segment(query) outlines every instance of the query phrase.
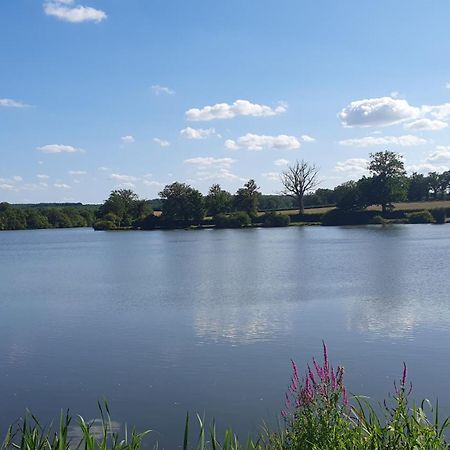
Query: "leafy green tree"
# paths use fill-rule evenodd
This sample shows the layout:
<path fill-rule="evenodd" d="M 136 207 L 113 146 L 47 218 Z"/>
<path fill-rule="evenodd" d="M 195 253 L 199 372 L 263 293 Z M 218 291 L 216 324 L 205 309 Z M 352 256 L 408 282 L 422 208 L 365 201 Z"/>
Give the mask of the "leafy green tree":
<path fill-rule="evenodd" d="M 261 195 L 259 191 L 259 188 L 254 180 L 250 179 L 242 188 L 238 189 L 234 199 L 234 206 L 237 211 L 242 211 L 246 212 L 250 215 L 253 216 L 257 214 L 259 200 Z"/>
<path fill-rule="evenodd" d="M 26 214 L 26 219 L 27 229 L 43 229 L 50 228 L 50 224 L 47 217 L 39 210 L 29 210 Z"/>
<path fill-rule="evenodd" d="M 318 186 L 319 182 L 318 175 L 318 169 L 314 164 L 301 160 L 303 161 L 297 161 L 286 169 L 281 175 L 281 181 L 284 187 L 282 193 L 295 199 L 301 215 L 304 213 L 304 196 Z"/>
<path fill-rule="evenodd" d="M 407 196 L 409 201 L 420 201 L 424 199 L 428 199 L 429 195 L 429 187 L 427 178 L 422 174 L 415 172 L 409 177 L 408 190 L 408 194 Z"/>
<path fill-rule="evenodd" d="M 215 184 L 210 187 L 208 194 L 205 199 L 205 204 L 207 211 L 208 215 L 214 216 L 221 213 L 226 213 L 230 212 L 232 205 L 233 198 L 231 194 L 225 190 L 222 189 L 219 184 Z"/>
<path fill-rule="evenodd" d="M 336 202 L 336 206 L 340 209 L 349 210 L 356 210 L 361 209 L 367 206 L 367 197 L 368 185 L 371 181 L 364 178 L 357 182 L 355 181 L 348 181 L 334 188 Z"/>
<path fill-rule="evenodd" d="M 429 172 L 427 178 L 428 186 L 429 190 L 431 190 L 433 194 L 434 199 L 437 199 L 439 194 L 440 188 L 441 183 L 440 176 L 437 172 Z"/>
<path fill-rule="evenodd" d="M 450 171 L 446 171 L 439 175 L 439 188 L 442 200 L 443 199 L 445 199 L 446 195 L 448 195 L 450 188 Z"/>
<path fill-rule="evenodd" d="M 370 204 L 376 204 L 381 205 L 383 212 L 392 207 L 392 202 L 403 200 L 406 196 L 407 191 L 406 172 L 404 168 L 404 164 L 400 156 L 394 152 L 384 151 L 370 154 L 370 160 L 368 166 L 369 171 L 372 176 L 372 182 Z"/>
<path fill-rule="evenodd" d="M 166 186 L 159 194 L 163 202 L 162 205 L 162 214 L 165 219 L 171 221 L 175 221 L 180 220 L 188 222 L 199 222 L 203 219 L 205 211 L 204 208 L 204 200 L 202 195 L 199 191 L 184 183 L 175 182 Z"/>
<path fill-rule="evenodd" d="M 140 221 L 153 212 L 148 202 L 144 200 L 139 199 L 138 195 L 131 190 L 127 189 L 113 190 L 109 197 L 100 208 L 98 215 L 98 219 L 110 221 L 115 217 L 114 225 L 118 227 L 126 227 L 137 226 Z M 110 218 L 105 218 L 107 216 Z"/>

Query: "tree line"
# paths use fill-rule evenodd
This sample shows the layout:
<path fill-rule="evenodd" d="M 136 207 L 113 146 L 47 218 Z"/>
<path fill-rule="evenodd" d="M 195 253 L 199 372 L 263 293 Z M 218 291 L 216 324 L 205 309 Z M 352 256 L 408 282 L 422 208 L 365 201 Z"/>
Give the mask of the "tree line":
<path fill-rule="evenodd" d="M 96 219 L 96 207 L 88 205 L 58 206 L 49 205 L 43 206 L 27 205 L 21 206 L 11 205 L 8 203 L 4 202 L 0 204 L 0 230 L 14 230 L 37 229 L 61 228 L 84 227 L 93 226 Z"/>

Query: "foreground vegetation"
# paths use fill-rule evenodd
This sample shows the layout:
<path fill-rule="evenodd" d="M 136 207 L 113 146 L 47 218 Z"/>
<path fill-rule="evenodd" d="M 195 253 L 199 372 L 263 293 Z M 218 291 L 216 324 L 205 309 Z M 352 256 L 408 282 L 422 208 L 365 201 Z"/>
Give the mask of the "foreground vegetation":
<path fill-rule="evenodd" d="M 344 368 L 339 366 L 335 368 L 329 362 L 327 349 L 324 343 L 323 363 L 318 363 L 314 358 L 301 379 L 296 363 L 292 360 L 292 377 L 285 396 L 284 406 L 281 413 L 283 423 L 276 432 L 267 429 L 258 436 L 240 442 L 235 433 L 229 429 L 222 436 L 218 436 L 215 426 L 206 426 L 204 420 L 197 416 L 197 423 L 192 424 L 187 415 L 183 438 L 180 434 L 180 443 L 183 449 L 212 450 L 312 450 L 357 449 L 391 450 L 404 449 L 450 449 L 447 433 L 450 429 L 449 418 L 440 421 L 438 412 L 427 399 L 419 405 L 410 402 L 412 384 L 407 381 L 407 370 L 405 364 L 400 380 L 394 383 L 395 390 L 389 401 L 374 407 L 366 397 L 349 397 L 344 381 Z M 108 404 L 99 405 L 101 420 L 88 422 L 78 415 L 77 424 L 72 424 L 72 417 L 62 413 L 58 430 L 42 426 L 36 418 L 28 413 L 18 426 L 9 428 L 1 450 L 67 450 L 72 449 L 97 450 L 138 450 L 149 447 L 144 441 L 151 432 L 147 431 L 140 433 L 133 429 L 129 434 L 125 428 L 123 434 L 113 430 Z"/>

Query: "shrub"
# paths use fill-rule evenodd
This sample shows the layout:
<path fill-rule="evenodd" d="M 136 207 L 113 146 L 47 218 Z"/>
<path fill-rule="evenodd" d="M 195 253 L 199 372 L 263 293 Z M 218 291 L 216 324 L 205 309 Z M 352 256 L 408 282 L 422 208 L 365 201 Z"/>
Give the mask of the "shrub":
<path fill-rule="evenodd" d="M 379 224 L 384 225 L 388 223 L 388 220 L 387 220 L 383 217 L 381 215 L 377 215 L 373 217 L 371 221 L 372 224 Z"/>
<path fill-rule="evenodd" d="M 262 221 L 264 227 L 285 227 L 289 226 L 290 222 L 290 217 L 287 215 L 281 214 L 277 214 L 273 212 L 269 213 L 267 213 L 263 216 L 261 217 Z"/>
<path fill-rule="evenodd" d="M 322 224 L 330 226 L 335 225 L 362 225 L 369 224 L 374 216 L 377 215 L 375 211 L 350 211 L 338 209 L 334 209 L 329 211 L 323 215 L 322 220 Z"/>
<path fill-rule="evenodd" d="M 141 221 L 140 225 L 141 229 L 146 230 L 152 230 L 160 227 L 160 221 L 161 223 L 160 217 L 153 215 L 155 214 L 150 214 Z"/>
<path fill-rule="evenodd" d="M 214 222 L 217 228 L 239 228 L 251 225 L 251 220 L 248 214 L 244 212 L 236 212 L 229 215 L 219 214 L 214 217 Z"/>
<path fill-rule="evenodd" d="M 431 209 L 430 211 L 435 221 L 435 223 L 439 224 L 443 224 L 446 223 L 447 213 L 446 209 L 444 208 L 437 208 L 435 209 Z"/>
<path fill-rule="evenodd" d="M 102 231 L 113 230 L 117 229 L 117 226 L 113 222 L 106 220 L 102 220 L 102 219 L 96 221 L 93 226 L 94 230 L 98 231 Z"/>
<path fill-rule="evenodd" d="M 422 210 L 424 211 L 419 211 L 408 213 L 407 212 L 406 217 L 409 223 L 414 224 L 419 224 L 434 223 L 435 220 L 433 216 L 430 212 L 429 210 Z"/>

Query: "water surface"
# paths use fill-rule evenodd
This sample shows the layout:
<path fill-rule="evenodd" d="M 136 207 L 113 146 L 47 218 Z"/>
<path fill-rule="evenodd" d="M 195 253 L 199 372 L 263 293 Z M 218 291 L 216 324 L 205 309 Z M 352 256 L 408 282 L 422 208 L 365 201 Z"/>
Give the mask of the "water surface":
<path fill-rule="evenodd" d="M 0 232 L 0 423 L 4 425 L 21 416 L 26 406 L 45 420 L 58 416 L 61 407 L 90 418 L 96 417 L 96 400 L 107 397 L 116 421 L 158 430 L 155 435 L 166 448 L 176 448 L 181 441 L 185 412 L 205 412 L 223 425 L 232 425 L 243 434 L 256 429 L 263 419 L 276 419 L 290 374 L 289 360 L 292 356 L 300 364 L 321 351 L 322 338 L 329 344 L 332 361 L 345 365 L 349 390 L 382 399 L 401 373 L 403 360 L 408 363 L 416 398 L 439 396 L 443 413 L 450 414 L 448 379 L 450 372 L 450 226 L 419 225 L 383 227 L 314 227 L 279 229 L 128 232 L 94 232 L 88 229 Z"/>

